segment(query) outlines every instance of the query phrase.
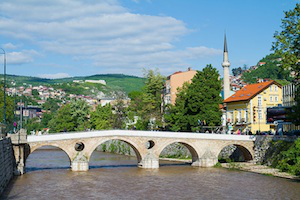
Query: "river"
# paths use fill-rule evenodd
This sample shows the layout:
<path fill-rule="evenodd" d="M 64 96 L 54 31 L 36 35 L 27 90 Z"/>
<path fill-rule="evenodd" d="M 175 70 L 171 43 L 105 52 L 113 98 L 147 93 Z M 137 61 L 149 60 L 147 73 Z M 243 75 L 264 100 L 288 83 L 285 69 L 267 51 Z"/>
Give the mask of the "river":
<path fill-rule="evenodd" d="M 50 200 L 63 199 L 173 199 L 253 199 L 300 199 L 300 182 L 252 173 L 246 172 L 228 170 L 220 168 L 199 168 L 184 164 L 164 162 L 159 169 L 141 169 L 136 166 L 137 162 L 136 158 L 108 153 L 94 152 L 91 158 L 90 165 L 91 169 L 87 172 L 72 172 L 69 168 L 69 161 L 67 155 L 58 149 L 42 149 L 36 151 L 30 155 L 27 161 L 27 173 L 14 179 L 1 197 L 1 199 L 20 199 L 33 200 L 52 199 Z"/>

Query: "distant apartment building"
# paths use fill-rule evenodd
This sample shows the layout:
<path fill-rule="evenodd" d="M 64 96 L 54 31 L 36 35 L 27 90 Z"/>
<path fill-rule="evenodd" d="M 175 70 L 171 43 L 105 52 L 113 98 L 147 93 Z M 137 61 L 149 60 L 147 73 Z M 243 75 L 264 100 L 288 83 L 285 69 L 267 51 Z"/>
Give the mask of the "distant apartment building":
<path fill-rule="evenodd" d="M 23 105 L 22 109 L 23 117 L 26 117 L 30 119 L 33 118 L 37 118 L 35 117 L 41 118 L 42 114 L 42 111 L 40 107 L 34 106 L 28 106 L 24 107 Z M 16 115 L 18 115 L 18 117 L 21 113 L 21 109 L 19 106 L 16 111 Z"/>
<path fill-rule="evenodd" d="M 283 86 L 282 92 L 283 104 L 284 107 L 288 107 L 296 105 L 295 98 L 296 86 L 293 84 L 290 84 Z"/>
<path fill-rule="evenodd" d="M 283 87 L 282 97 L 283 101 L 283 107 L 288 109 L 297 104 L 297 102 L 295 100 L 296 90 L 296 86 L 293 84 L 288 84 Z M 287 132 L 296 130 L 300 130 L 300 126 L 296 126 L 290 122 L 288 123 L 284 123 L 283 126 L 283 131 Z"/>
<path fill-rule="evenodd" d="M 192 70 L 191 68 L 188 68 L 188 70 L 184 72 L 181 71 L 173 73 L 172 75 L 168 76 L 164 86 L 163 95 L 163 102 L 166 106 L 166 104 L 170 104 L 174 105 L 176 100 L 176 97 L 178 92 L 178 88 L 181 88 L 185 82 L 190 82 L 197 72 L 196 70 Z"/>
<path fill-rule="evenodd" d="M 275 107 L 282 104 L 282 86 L 278 83 L 274 81 L 268 81 L 259 83 L 247 85 L 233 95 L 223 101 L 226 105 L 225 115 L 228 128 L 231 132 L 235 132 L 239 129 L 243 132 L 250 131 L 250 130 L 254 133 L 257 131 L 269 131 L 276 132 L 276 124 L 268 124 L 266 115 L 267 113 L 267 108 Z"/>
<path fill-rule="evenodd" d="M 86 83 L 93 83 L 106 85 L 106 81 L 104 80 L 85 80 Z"/>

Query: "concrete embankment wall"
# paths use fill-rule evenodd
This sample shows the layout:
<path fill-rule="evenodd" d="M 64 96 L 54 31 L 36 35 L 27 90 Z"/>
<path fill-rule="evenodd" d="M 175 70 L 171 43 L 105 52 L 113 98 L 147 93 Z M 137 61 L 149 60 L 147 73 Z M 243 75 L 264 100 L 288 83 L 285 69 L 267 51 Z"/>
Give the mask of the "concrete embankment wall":
<path fill-rule="evenodd" d="M 0 139 L 0 196 L 4 190 L 9 183 L 13 176 L 14 168 L 14 157 L 12 145 L 11 141 L 8 137 L 7 139 Z"/>

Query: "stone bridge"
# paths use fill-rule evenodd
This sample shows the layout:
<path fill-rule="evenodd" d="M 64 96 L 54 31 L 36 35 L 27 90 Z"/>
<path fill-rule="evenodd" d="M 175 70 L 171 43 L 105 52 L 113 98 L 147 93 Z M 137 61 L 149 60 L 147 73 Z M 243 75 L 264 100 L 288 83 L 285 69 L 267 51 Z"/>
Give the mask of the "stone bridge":
<path fill-rule="evenodd" d="M 119 130 L 106 130 L 104 131 L 74 132 L 75 133 L 62 133 L 38 136 L 25 136 L 26 133 L 22 135 L 22 131 L 20 134 L 10 135 L 14 146 L 15 157 L 17 162 L 17 167 L 20 174 L 24 174 L 26 160 L 30 153 L 43 146 L 54 146 L 59 148 L 65 152 L 69 158 L 72 171 L 87 171 L 89 168 L 89 161 L 92 154 L 98 146 L 109 140 L 119 140 L 128 144 L 135 152 L 138 163 L 138 167 L 145 168 L 159 168 L 159 157 L 164 148 L 173 143 L 179 143 L 188 148 L 192 156 L 192 166 L 205 167 L 210 167 L 215 165 L 218 161 L 218 156 L 222 149 L 229 145 L 236 145 L 242 152 L 246 160 L 252 160 L 254 157 L 254 145 L 255 137 L 251 136 L 241 135 L 208 134 L 200 133 L 170 132 Z"/>

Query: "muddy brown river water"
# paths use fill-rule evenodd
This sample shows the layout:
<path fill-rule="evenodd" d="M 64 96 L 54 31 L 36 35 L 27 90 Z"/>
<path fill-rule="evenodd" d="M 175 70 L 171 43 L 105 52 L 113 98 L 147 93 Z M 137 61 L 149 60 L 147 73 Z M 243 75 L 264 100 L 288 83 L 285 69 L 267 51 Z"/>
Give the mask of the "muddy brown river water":
<path fill-rule="evenodd" d="M 90 170 L 87 172 L 74 172 L 70 171 L 68 157 L 62 151 L 55 149 L 42 149 L 37 151 L 30 155 L 27 161 L 27 174 L 17 177 L 12 181 L 0 199 L 19 199 L 34 200 L 49 199 L 53 200 L 60 199 L 157 199 L 235 199 L 239 200 L 244 199 L 291 199 L 300 200 L 300 182 L 246 172 L 237 171 L 233 171 L 217 168 L 198 168 L 183 164 L 167 162 L 161 162 L 161 167 L 155 170 L 141 169 L 136 166 L 137 162 L 136 158 L 108 153 L 94 152 L 90 162 Z"/>

